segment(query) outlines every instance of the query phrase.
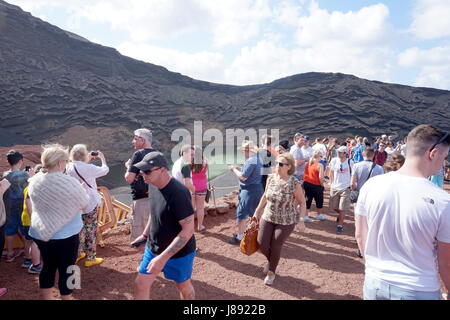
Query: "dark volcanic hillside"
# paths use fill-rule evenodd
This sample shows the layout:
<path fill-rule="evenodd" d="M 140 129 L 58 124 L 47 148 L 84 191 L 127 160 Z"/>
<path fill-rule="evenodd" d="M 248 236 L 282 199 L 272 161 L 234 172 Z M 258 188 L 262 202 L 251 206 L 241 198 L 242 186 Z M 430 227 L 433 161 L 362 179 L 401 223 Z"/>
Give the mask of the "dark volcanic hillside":
<path fill-rule="evenodd" d="M 194 120 L 203 120 L 204 128 L 280 128 L 282 136 L 292 135 L 297 130 L 314 135 L 355 133 L 370 136 L 385 133 L 392 133 L 402 136 L 413 126 L 419 123 L 432 123 L 442 128 L 449 128 L 450 91 L 403 86 L 365 80 L 344 74 L 312 73 L 296 75 L 263 85 L 249 86 L 237 86 L 221 85 L 195 80 L 155 65 L 135 60 L 121 55 L 114 49 L 95 44 L 42 21 L 14 6 L 0 0 L 0 116 L 3 135 L 23 138 L 29 145 L 56 140 L 66 143 L 84 142 L 111 152 L 108 158 L 122 161 L 129 155 L 132 130 L 144 126 L 154 130 L 158 147 L 168 150 L 171 132 L 177 128 L 192 128 Z"/>

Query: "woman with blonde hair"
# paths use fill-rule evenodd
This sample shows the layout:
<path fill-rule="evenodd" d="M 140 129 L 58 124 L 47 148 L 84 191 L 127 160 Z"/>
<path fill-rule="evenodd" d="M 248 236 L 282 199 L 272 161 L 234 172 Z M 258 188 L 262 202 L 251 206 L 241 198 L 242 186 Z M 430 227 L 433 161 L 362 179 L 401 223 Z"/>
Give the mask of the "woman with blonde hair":
<path fill-rule="evenodd" d="M 294 157 L 289 153 L 285 153 L 278 156 L 276 160 L 275 174 L 269 175 L 265 192 L 259 203 L 254 215 L 259 222 L 260 229 L 258 235 L 258 243 L 260 247 L 260 251 L 264 254 L 268 261 L 263 273 L 267 274 L 264 283 L 271 286 L 275 278 L 275 273 L 280 257 L 282 246 L 294 229 L 297 223 L 304 224 L 300 220 L 300 216 L 303 216 L 306 210 L 305 199 L 300 181 L 293 176 L 296 169 Z M 297 210 L 297 204 L 300 205 L 300 214 Z"/>
<path fill-rule="evenodd" d="M 323 215 L 320 214 L 322 207 L 323 209 L 324 191 L 324 168 L 321 162 L 322 156 L 322 152 L 316 149 L 310 159 L 305 168 L 304 183 L 304 187 L 306 199 L 306 206 L 307 210 L 310 210 L 313 199 L 314 199 L 316 204 L 317 214 L 316 219 L 322 221 L 326 219 Z M 302 219 L 306 222 L 312 222 L 311 218 L 307 215 Z"/>
<path fill-rule="evenodd" d="M 109 170 L 103 153 L 99 151 L 89 153 L 85 144 L 76 144 L 70 151 L 70 162 L 67 167 L 67 174 L 78 180 L 84 188 L 89 196 L 89 203 L 82 215 L 83 224 L 83 228 L 80 234 L 80 247 L 77 262 L 87 257 L 84 266 L 89 267 L 97 265 L 103 262 L 103 258 L 96 258 L 96 238 L 98 223 L 98 207 L 101 203 L 101 197 L 97 189 L 96 178 L 104 176 L 108 174 Z M 97 166 L 88 162 L 95 159 L 97 156 L 101 160 L 102 166 Z"/>
<path fill-rule="evenodd" d="M 64 174 L 69 158 L 68 149 L 58 145 L 51 145 L 44 148 L 41 158 L 43 169 L 29 180 L 28 192 L 32 205 L 33 211 L 29 233 L 38 246 L 43 260 L 43 267 L 39 277 L 39 284 L 44 299 L 49 300 L 54 299 L 52 291 L 57 270 L 59 275 L 58 287 L 62 299 L 66 300 L 71 299 L 72 287 L 69 288 L 69 278 L 73 273 L 73 267 L 77 257 L 79 242 L 79 234 L 83 225 L 81 214 L 88 204 L 89 198 L 85 190 L 76 179 Z"/>

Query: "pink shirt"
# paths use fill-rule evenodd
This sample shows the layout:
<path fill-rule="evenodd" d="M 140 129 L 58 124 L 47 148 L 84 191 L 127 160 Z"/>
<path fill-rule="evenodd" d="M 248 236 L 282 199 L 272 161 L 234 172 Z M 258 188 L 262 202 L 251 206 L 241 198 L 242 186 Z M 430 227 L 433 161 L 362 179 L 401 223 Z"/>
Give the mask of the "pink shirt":
<path fill-rule="evenodd" d="M 206 173 L 208 168 L 208 166 L 206 163 L 200 173 L 196 173 L 193 171 L 191 171 L 192 177 L 192 181 L 196 192 L 206 191 L 207 189 L 207 177 Z"/>

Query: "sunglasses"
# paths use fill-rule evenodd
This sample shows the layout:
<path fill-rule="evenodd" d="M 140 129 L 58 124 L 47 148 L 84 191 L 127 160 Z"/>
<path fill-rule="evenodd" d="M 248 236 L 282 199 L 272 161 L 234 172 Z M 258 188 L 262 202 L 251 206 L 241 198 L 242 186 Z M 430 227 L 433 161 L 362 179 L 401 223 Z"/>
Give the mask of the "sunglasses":
<path fill-rule="evenodd" d="M 158 168 L 153 170 L 149 169 L 151 170 L 141 171 L 141 175 L 143 173 L 147 175 L 151 174 L 151 173 L 160 169 L 162 168 Z"/>
<path fill-rule="evenodd" d="M 341 163 L 340 166 L 340 172 L 343 172 L 343 167 Z"/>
<path fill-rule="evenodd" d="M 281 162 L 277 162 L 277 164 L 279 167 L 283 167 L 289 165 Z"/>
<path fill-rule="evenodd" d="M 450 132 L 445 132 L 447 133 L 443 135 L 429 150 L 430 153 L 437 145 L 438 145 L 442 143 L 449 137 L 450 133 Z"/>

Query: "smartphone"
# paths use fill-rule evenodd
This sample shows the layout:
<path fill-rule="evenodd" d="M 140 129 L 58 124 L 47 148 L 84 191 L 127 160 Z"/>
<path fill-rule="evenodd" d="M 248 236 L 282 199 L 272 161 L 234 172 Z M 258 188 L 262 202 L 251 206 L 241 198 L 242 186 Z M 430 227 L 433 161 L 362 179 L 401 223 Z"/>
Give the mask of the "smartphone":
<path fill-rule="evenodd" d="M 137 242 L 132 243 L 131 246 L 136 248 L 139 247 L 147 242 L 147 239 L 143 239 Z"/>
<path fill-rule="evenodd" d="M 91 153 L 91 156 L 98 156 L 99 153 L 96 151 L 91 151 L 90 155 Z"/>

